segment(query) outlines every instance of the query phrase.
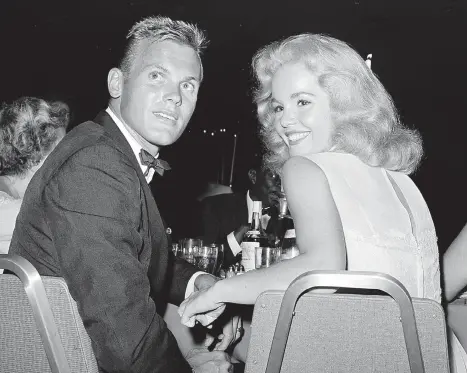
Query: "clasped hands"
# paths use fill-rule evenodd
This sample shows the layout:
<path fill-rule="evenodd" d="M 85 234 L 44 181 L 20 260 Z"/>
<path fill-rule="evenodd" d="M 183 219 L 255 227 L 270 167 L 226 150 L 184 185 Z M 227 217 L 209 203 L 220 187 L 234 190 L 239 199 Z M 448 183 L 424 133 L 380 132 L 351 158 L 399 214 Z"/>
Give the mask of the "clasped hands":
<path fill-rule="evenodd" d="M 194 327 L 197 322 L 209 329 L 213 330 L 213 322 L 217 320 L 218 326 L 222 327 L 222 332 L 217 336 L 209 334 L 205 343 L 206 347 L 212 345 L 217 337 L 217 342 L 213 350 L 225 351 L 229 346 L 234 344 L 242 335 L 243 330 L 240 316 L 230 316 L 226 314 L 220 317 L 225 312 L 226 304 L 215 299 L 214 295 L 213 286 L 220 279 L 208 274 L 204 274 L 197 277 L 195 281 L 195 290 L 179 307 L 178 312 L 181 317 L 181 323 L 189 327 Z"/>

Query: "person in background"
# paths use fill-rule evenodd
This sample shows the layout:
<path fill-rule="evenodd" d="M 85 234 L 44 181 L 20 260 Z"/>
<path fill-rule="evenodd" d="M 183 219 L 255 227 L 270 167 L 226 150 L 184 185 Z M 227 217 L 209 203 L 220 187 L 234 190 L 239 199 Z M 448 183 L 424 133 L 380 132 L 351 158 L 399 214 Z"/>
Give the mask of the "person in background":
<path fill-rule="evenodd" d="M 465 317 L 463 309 L 465 305 L 460 308 L 454 305 L 449 304 L 457 298 L 461 292 L 466 290 L 467 284 L 467 273 L 466 269 L 467 263 L 467 223 L 445 252 L 443 256 L 443 271 L 444 297 L 447 304 L 447 318 L 449 326 L 452 328 L 454 334 L 465 348 L 467 347 L 467 330 L 465 321 Z"/>
<path fill-rule="evenodd" d="M 203 198 L 201 210 L 203 231 L 200 236 L 206 244 L 216 243 L 224 245 L 224 266 L 228 266 L 238 261 L 237 255 L 241 253 L 240 245 L 245 235 L 249 229 L 252 217 L 252 209 L 253 201 L 261 201 L 263 209 L 262 227 L 268 233 L 274 234 L 278 211 L 278 203 L 281 191 L 280 182 L 280 177 L 269 169 L 263 169 L 260 164 L 256 164 L 248 170 L 249 187 L 247 191 L 242 193 L 226 193 Z"/>
<path fill-rule="evenodd" d="M 423 154 L 420 135 L 401 123 L 392 99 L 379 80 L 358 53 L 347 44 L 332 37 L 318 34 L 301 34 L 275 42 L 259 50 L 253 60 L 253 68 L 258 81 L 255 97 L 264 142 L 268 150 L 266 162 L 274 170 L 280 171 L 289 208 L 295 227 L 299 256 L 259 270 L 255 270 L 218 282 L 210 289 L 193 294 L 179 308 L 183 324 L 193 325 L 196 319 L 205 325 L 221 312 L 220 306 L 225 303 L 253 304 L 262 292 L 269 289 L 285 290 L 294 279 L 304 272 L 321 269 L 330 270 L 375 271 L 388 274 L 398 279 L 413 297 L 429 298 L 441 303 L 440 272 L 436 234 L 430 212 L 422 195 L 409 176 L 418 166 Z M 461 353 L 462 348 L 458 344 L 452 347 Z"/>
<path fill-rule="evenodd" d="M 203 75 L 201 56 L 205 43 L 205 35 L 194 25 L 165 17 L 147 17 L 133 26 L 128 35 L 124 55 L 118 67 L 111 68 L 106 79 L 110 97 L 108 107 L 93 120 L 80 124 L 71 131 L 48 158 L 31 182 L 23 201 L 9 251 L 24 257 L 32 263 L 41 275 L 64 277 L 91 340 L 98 366 L 101 372 L 176 373 L 226 373 L 232 369 L 229 358 L 223 351 L 196 351 L 184 358 L 173 335 L 157 311 L 160 305 L 169 302 L 178 304 L 193 291 L 212 286 L 218 279 L 200 271 L 183 260 L 175 258 L 168 246 L 165 228 L 148 184 L 153 178 L 158 178 L 170 167 L 158 157 L 163 146 L 172 145 L 183 133 L 194 111 Z M 236 337 L 234 321 L 227 325 L 219 349 L 224 350 Z"/>
<path fill-rule="evenodd" d="M 6 254 L 8 251 L 16 220 L 27 186 L 35 173 L 41 166 L 49 154 L 65 135 L 70 115 L 68 106 L 62 102 L 49 102 L 35 97 L 22 97 L 10 103 L 3 103 L 0 108 L 0 254 Z"/>

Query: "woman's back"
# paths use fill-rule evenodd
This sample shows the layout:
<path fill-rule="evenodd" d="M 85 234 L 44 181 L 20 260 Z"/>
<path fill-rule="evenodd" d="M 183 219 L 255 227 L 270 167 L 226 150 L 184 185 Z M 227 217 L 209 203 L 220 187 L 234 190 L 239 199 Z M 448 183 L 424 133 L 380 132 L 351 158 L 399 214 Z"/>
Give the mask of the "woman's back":
<path fill-rule="evenodd" d="M 387 171 L 381 168 L 368 166 L 352 155 L 339 153 L 319 153 L 308 157 L 322 169 L 326 176 L 343 225 L 347 252 L 347 269 L 357 271 L 374 271 L 386 273 L 396 278 L 404 284 L 411 296 L 428 298 L 441 302 L 441 297 L 439 263 L 435 229 L 429 210 L 419 190 L 408 176 L 397 172 Z"/>

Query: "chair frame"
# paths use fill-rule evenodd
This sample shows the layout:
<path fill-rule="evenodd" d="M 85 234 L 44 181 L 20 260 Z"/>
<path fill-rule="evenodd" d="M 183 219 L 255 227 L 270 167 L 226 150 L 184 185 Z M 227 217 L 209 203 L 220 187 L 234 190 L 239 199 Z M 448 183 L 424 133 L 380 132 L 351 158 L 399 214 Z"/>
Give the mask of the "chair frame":
<path fill-rule="evenodd" d="M 24 286 L 25 291 L 32 309 L 35 322 L 41 338 L 52 373 L 70 373 L 70 369 L 60 337 L 46 293 L 40 275 L 32 264 L 24 258 L 17 255 L 7 254 L 0 254 L 0 267 L 13 273 L 20 279 Z"/>
<path fill-rule="evenodd" d="M 307 272 L 297 277 L 289 286 L 285 292 L 281 305 L 267 364 L 266 373 L 280 373 L 296 304 L 299 298 L 304 292 L 314 288 L 352 288 L 378 290 L 385 292 L 393 298 L 399 306 L 404 337 L 407 350 L 411 373 L 425 373 L 412 301 L 408 292 L 399 281 L 391 276 L 379 272 L 339 271 L 318 270 Z"/>

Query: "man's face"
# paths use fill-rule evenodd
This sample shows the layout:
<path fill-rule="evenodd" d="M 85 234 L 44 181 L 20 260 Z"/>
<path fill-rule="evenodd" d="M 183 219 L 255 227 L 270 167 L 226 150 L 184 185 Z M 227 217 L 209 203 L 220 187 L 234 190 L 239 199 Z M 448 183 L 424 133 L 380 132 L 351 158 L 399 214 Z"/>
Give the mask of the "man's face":
<path fill-rule="evenodd" d="M 256 171 L 256 181 L 253 187 L 256 195 L 262 202 L 263 207 L 278 206 L 278 202 L 280 197 L 281 188 L 281 184 L 280 179 L 278 175 L 268 170 L 264 170 L 262 171 Z"/>
<path fill-rule="evenodd" d="M 158 150 L 159 147 L 173 144 L 180 137 L 187 125 L 195 108 L 201 76 L 201 63 L 195 51 L 191 47 L 168 40 L 155 42 L 143 41 L 140 45 L 130 73 L 123 81 L 120 100 L 120 115 L 124 122 L 136 132 L 144 146 L 146 141 Z"/>

